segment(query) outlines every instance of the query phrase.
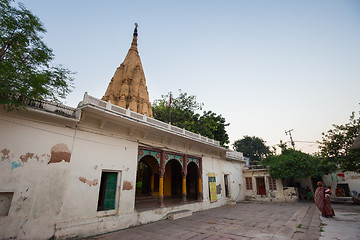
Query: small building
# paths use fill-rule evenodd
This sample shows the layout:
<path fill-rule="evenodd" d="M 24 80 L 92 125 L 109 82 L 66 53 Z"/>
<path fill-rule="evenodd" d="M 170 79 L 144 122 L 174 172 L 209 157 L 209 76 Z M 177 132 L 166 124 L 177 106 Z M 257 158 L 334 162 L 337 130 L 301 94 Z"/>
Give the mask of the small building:
<path fill-rule="evenodd" d="M 351 145 L 351 149 L 360 149 L 360 131 L 359 134 L 355 140 L 352 146 Z"/>
<path fill-rule="evenodd" d="M 353 197 L 357 197 L 360 192 L 360 174 L 355 172 L 348 172 L 336 171 L 336 172 L 326 175 L 323 176 L 323 181 L 326 186 L 330 186 L 334 193 L 332 197 L 336 197 L 335 193 L 336 189 L 337 186 L 343 189 L 344 191 L 345 196 L 344 197 L 352 198 Z M 334 199 L 332 200 L 336 201 L 338 200 Z"/>
<path fill-rule="evenodd" d="M 334 195 L 332 199 L 334 201 L 339 201 L 339 199 L 336 199 L 335 195 L 336 187 L 339 187 L 343 189 L 346 198 L 358 198 L 358 197 L 360 193 L 360 174 L 356 172 L 347 171 L 349 172 L 336 171 L 336 172 L 323 176 L 323 180 L 325 185 L 331 187 L 334 193 Z M 360 149 L 360 134 L 359 134 L 351 147 L 351 149 L 355 150 L 356 149 Z"/>
<path fill-rule="evenodd" d="M 263 166 L 256 166 L 243 167 L 243 174 L 245 181 L 245 200 L 265 201 L 286 202 L 292 202 L 297 201 L 298 197 L 298 193 L 295 187 L 284 187 L 281 179 L 276 179 L 271 177 L 267 168 Z"/>
<path fill-rule="evenodd" d="M 82 102 L 75 108 L 44 101 L 29 101 L 25 110 L 8 112 L 0 110 L 0 239 L 38 239 L 82 237 L 103 233 L 160 220 L 180 211 L 191 213 L 224 205 L 228 203 L 245 199 L 242 169 L 245 163 L 241 153 L 228 150 L 214 140 L 154 119 L 152 115 L 142 67 L 136 46 L 137 35 L 134 31 L 133 42 L 126 59 L 116 72 L 104 97 L 106 101 L 85 94 Z"/>

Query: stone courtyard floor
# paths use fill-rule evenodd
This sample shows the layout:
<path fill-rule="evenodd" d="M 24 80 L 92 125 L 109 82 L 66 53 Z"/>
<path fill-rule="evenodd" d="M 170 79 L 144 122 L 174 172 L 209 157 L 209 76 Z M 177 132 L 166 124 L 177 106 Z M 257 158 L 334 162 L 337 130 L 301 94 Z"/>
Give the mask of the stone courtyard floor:
<path fill-rule="evenodd" d="M 194 240 L 203 239 L 260 239 L 264 240 L 271 239 L 277 240 L 286 239 L 299 239 L 312 240 L 319 239 L 323 240 L 332 239 L 360 239 L 359 222 L 352 221 L 358 217 L 360 222 L 360 209 L 355 206 L 337 205 L 334 206 L 336 217 L 332 219 L 324 219 L 321 225 L 320 214 L 313 202 L 280 203 L 264 202 L 241 202 L 234 205 L 228 205 L 213 209 L 197 212 L 190 216 L 175 220 L 166 220 L 104 234 L 86 238 L 92 240 L 139 239 L 144 240 L 149 239 L 154 240 L 159 239 L 163 240 L 168 239 L 190 239 Z M 334 229 L 339 234 L 341 238 L 332 238 Z M 352 212 L 359 210 L 359 214 L 355 216 Z"/>
<path fill-rule="evenodd" d="M 333 218 L 325 218 L 321 217 L 321 228 L 322 230 L 320 240 L 360 240 L 360 205 L 346 204 L 332 204 L 336 216 Z"/>

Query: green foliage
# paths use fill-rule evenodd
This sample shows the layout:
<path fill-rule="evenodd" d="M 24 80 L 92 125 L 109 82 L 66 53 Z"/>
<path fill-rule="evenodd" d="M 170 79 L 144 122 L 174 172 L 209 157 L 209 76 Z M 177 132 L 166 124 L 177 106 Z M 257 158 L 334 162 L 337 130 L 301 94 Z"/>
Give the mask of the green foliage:
<path fill-rule="evenodd" d="M 0 15 L 1 19 L 0 26 L 0 104 L 3 104 L 3 108 L 10 110 L 17 109 L 24 106 L 25 101 L 31 99 L 46 99 L 56 101 L 60 98 L 64 98 L 71 90 L 72 84 L 71 72 L 63 67 L 50 65 L 54 55 L 51 49 L 47 47 L 39 34 L 46 32 L 39 18 L 34 15 L 21 4 L 16 8 L 11 5 L 11 0 L 0 0 Z"/>
<path fill-rule="evenodd" d="M 224 146 L 229 143 L 229 138 L 226 132 L 225 127 L 229 125 L 223 117 L 211 111 L 204 111 L 202 115 L 198 113 L 202 108 L 203 104 L 196 101 L 196 96 L 190 95 L 179 90 L 179 96 L 176 98 L 172 97 L 171 112 L 171 124 L 176 126 L 202 135 L 215 140 L 219 141 L 222 146 Z M 166 122 L 170 122 L 170 115 L 169 102 L 170 94 L 162 95 L 161 99 L 155 100 L 152 105 L 153 114 L 154 118 Z"/>
<path fill-rule="evenodd" d="M 195 112 L 202 109 L 203 104 L 196 102 L 196 96 L 189 95 L 186 93 L 179 90 L 179 96 L 176 98 L 172 97 L 171 112 L 171 120 L 172 124 L 182 128 L 192 123 L 193 117 L 196 119 L 200 116 Z M 164 122 L 170 122 L 170 115 L 169 104 L 170 94 L 162 95 L 160 99 L 155 100 L 152 105 L 153 114 L 154 118 L 160 120 Z"/>
<path fill-rule="evenodd" d="M 270 153 L 269 147 L 265 145 L 265 141 L 262 139 L 258 137 L 253 136 L 253 137 L 248 136 L 244 136 L 242 139 L 236 140 L 233 144 L 234 150 L 243 153 L 245 157 L 249 157 L 250 158 L 250 162 L 251 164 L 255 164 L 259 162 L 264 158 Z"/>
<path fill-rule="evenodd" d="M 323 135 L 322 141 L 320 143 L 320 153 L 324 163 L 335 166 L 339 167 L 342 171 L 354 171 L 360 173 L 360 149 L 350 149 L 359 133 L 360 125 L 360 117 L 356 118 L 355 113 L 356 112 L 352 112 L 348 123 L 341 125 L 333 125 L 333 129 L 331 129 L 326 133 L 322 133 Z"/>
<path fill-rule="evenodd" d="M 262 160 L 261 164 L 267 165 L 269 168 L 269 172 L 272 177 L 279 179 L 296 178 L 315 177 L 319 177 L 330 172 L 331 170 L 328 165 L 323 165 L 320 160 L 319 157 L 310 155 L 297 150 L 289 149 L 284 149 L 280 155 L 272 155 L 263 160 Z"/>

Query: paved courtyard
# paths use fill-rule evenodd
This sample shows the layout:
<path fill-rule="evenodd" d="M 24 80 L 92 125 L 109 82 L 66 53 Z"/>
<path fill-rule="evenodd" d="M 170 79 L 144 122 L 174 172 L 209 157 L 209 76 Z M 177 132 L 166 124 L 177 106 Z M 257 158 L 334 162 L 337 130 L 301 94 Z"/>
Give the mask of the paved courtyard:
<path fill-rule="evenodd" d="M 304 240 L 356 240 L 360 239 L 360 206 L 349 204 L 333 204 L 336 216 L 333 218 L 321 218 L 314 202 L 279 203 L 265 202 L 267 203 L 255 202 L 242 202 L 234 205 L 228 205 L 221 207 L 195 213 L 191 216 L 175 220 L 165 220 L 145 225 L 117 231 L 92 237 L 85 238 L 91 240 L 143 239 L 160 240 L 173 239 L 189 239 L 194 240 L 205 239 L 209 240 L 216 239 L 222 239 L 283 240 L 287 239 Z"/>
<path fill-rule="evenodd" d="M 320 235 L 320 217 L 314 203 L 309 202 L 291 203 L 278 203 L 243 202 L 233 205 L 228 205 L 221 207 L 195 213 L 191 216 L 175 220 L 165 220 L 140 226 L 96 236 L 87 239 L 107 240 L 116 239 L 163 239 L 190 239 L 194 240 L 201 239 L 291 239 L 307 239 L 305 240 L 319 239 Z"/>
<path fill-rule="evenodd" d="M 320 227 L 322 228 L 320 240 L 360 240 L 360 205 L 346 204 L 332 204 L 336 215 L 334 218 L 325 218 L 321 217 L 322 226 Z"/>

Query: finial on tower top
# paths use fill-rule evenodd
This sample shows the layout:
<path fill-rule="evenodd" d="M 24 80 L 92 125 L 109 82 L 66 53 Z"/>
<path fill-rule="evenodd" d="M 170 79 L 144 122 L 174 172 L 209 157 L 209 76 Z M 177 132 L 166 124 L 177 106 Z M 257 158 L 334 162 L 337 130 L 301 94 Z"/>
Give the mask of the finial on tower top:
<path fill-rule="evenodd" d="M 135 22 L 135 27 L 133 36 L 136 37 L 138 36 L 137 30 L 138 26 L 137 22 L 136 24 Z"/>

